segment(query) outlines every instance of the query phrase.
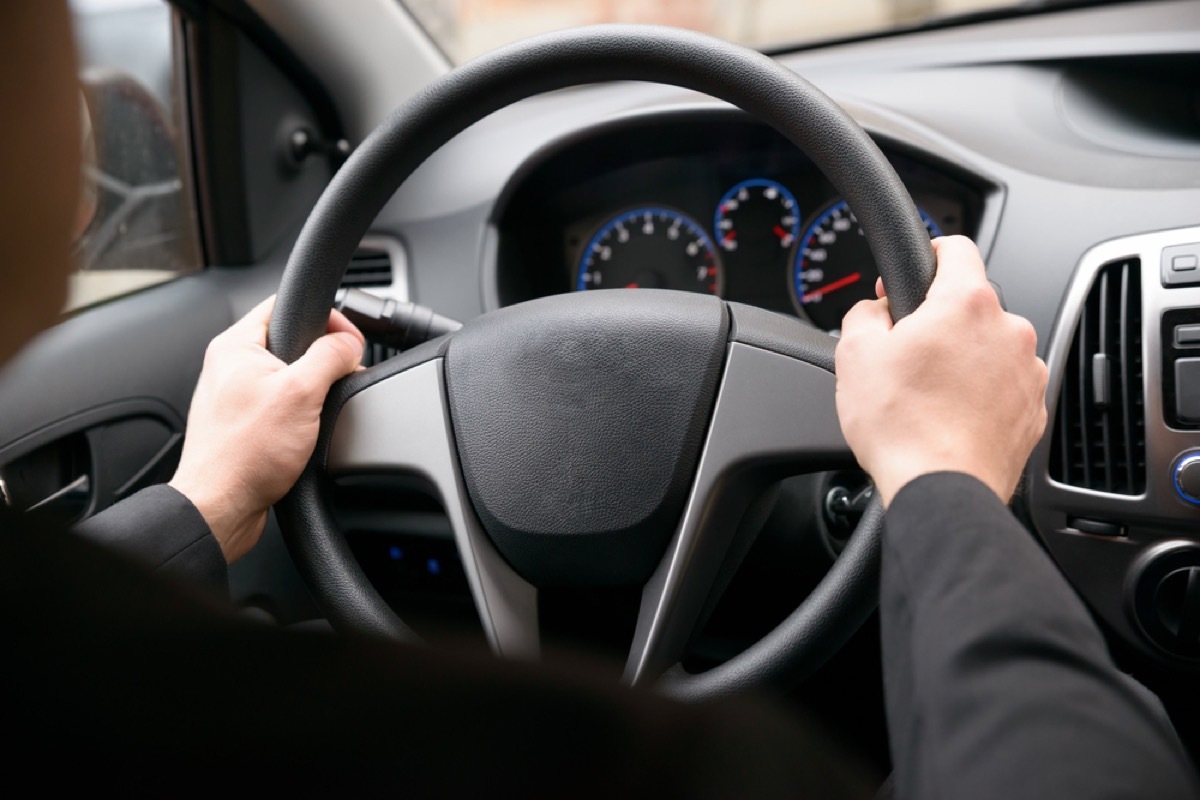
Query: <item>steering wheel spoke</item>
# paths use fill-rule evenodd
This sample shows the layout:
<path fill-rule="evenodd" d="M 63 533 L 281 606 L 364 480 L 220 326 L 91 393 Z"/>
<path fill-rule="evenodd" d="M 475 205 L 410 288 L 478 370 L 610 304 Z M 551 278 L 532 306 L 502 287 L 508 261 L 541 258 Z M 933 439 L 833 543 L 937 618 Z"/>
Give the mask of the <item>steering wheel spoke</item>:
<path fill-rule="evenodd" d="M 355 393 L 341 407 L 329 441 L 326 465 L 329 472 L 402 472 L 419 476 L 431 482 L 449 518 L 470 588 L 485 633 L 494 651 L 506 657 L 535 658 L 539 651 L 536 589 L 513 571 L 488 540 L 472 510 L 463 483 L 447 409 L 443 359 L 437 358 L 390 376 Z"/>
<path fill-rule="evenodd" d="M 833 404 L 835 381 L 833 374 L 820 366 L 736 341 L 731 343 L 712 419 L 682 519 L 663 558 L 644 589 L 624 679 L 631 683 L 651 682 L 679 660 L 730 571 L 729 553 L 736 551 L 739 537 L 755 533 L 740 524 L 754 501 L 775 481 L 790 475 L 846 466 L 855 462 L 840 430 Z"/>

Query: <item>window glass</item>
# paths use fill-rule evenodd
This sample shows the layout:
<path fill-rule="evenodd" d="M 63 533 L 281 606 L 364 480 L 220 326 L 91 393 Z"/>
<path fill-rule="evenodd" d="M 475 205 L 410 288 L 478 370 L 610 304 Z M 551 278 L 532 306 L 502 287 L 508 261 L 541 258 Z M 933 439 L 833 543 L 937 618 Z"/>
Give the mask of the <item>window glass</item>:
<path fill-rule="evenodd" d="M 608 22 L 664 24 L 702 31 L 756 48 L 771 49 L 799 43 L 882 30 L 943 16 L 1017 4 L 1014 0 L 402 0 L 409 10 L 453 61 L 459 63 L 501 45 L 532 35 L 573 26 Z"/>
<path fill-rule="evenodd" d="M 174 88 L 171 9 L 161 0 L 71 0 L 80 65 L 80 98 L 83 121 L 84 176 L 75 233 L 76 272 L 72 277 L 68 307 L 75 309 L 153 285 L 200 268 L 195 215 L 183 168 L 188 162 L 182 151 L 180 103 Z"/>

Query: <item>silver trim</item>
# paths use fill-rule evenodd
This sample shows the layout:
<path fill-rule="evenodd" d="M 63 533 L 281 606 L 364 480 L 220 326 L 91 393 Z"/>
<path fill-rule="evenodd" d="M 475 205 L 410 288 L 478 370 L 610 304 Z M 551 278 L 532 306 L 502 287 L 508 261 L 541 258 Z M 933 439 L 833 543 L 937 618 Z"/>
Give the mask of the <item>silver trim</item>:
<path fill-rule="evenodd" d="M 12 504 L 11 499 L 6 482 L 3 478 L 0 478 L 0 504 L 4 507 L 11 507 Z"/>
<path fill-rule="evenodd" d="M 631 684 L 652 680 L 679 660 L 695 628 L 735 534 L 740 515 L 738 482 L 756 467 L 768 466 L 773 474 L 802 472 L 807 464 L 815 469 L 854 462 L 841 432 L 834 401 L 835 375 L 821 368 L 785 356 L 735 342 L 729 348 L 725 371 L 695 478 L 682 519 L 662 561 L 644 589 L 634 637 L 625 671 L 625 680 Z"/>
<path fill-rule="evenodd" d="M 536 658 L 540 652 L 536 589 L 517 575 L 498 553 L 475 518 L 464 486 L 455 449 L 443 378 L 444 360 L 436 359 L 379 382 L 351 397 L 342 408 L 332 434 L 326 468 L 332 473 L 357 470 L 396 470 L 419 474 L 434 484 L 451 524 L 471 591 L 487 638 L 494 651 L 507 657 Z"/>
<path fill-rule="evenodd" d="M 79 499 L 81 508 L 87 506 L 91 493 L 90 477 L 85 474 L 78 477 L 66 485 L 39 501 L 31 505 L 26 509 L 26 513 L 44 509 L 52 509 L 60 502 L 67 499 Z"/>
<path fill-rule="evenodd" d="M 392 264 L 392 285 L 385 287 L 357 287 L 379 297 L 390 298 L 400 302 L 409 301 L 409 282 L 407 252 L 402 243 L 395 237 L 379 234 L 369 234 L 360 241 L 359 247 L 377 249 L 387 252 Z"/>
<path fill-rule="evenodd" d="M 1175 308 L 1200 307 L 1200 287 L 1162 287 L 1160 277 L 1160 258 L 1163 247 L 1200 241 L 1200 226 L 1118 238 L 1095 246 L 1084 253 L 1072 277 L 1048 342 L 1046 359 L 1050 377 L 1047 392 L 1048 415 L 1045 435 L 1034 451 L 1029 462 L 1029 500 L 1041 527 L 1046 524 L 1045 514 L 1115 517 L 1150 525 L 1179 527 L 1181 522 L 1193 529 L 1200 523 L 1200 511 L 1175 495 L 1171 466 L 1180 452 L 1200 446 L 1200 431 L 1184 431 L 1168 427 L 1163 414 L 1160 328 L 1162 312 Z M 1065 485 L 1049 477 L 1048 466 L 1065 365 L 1084 302 L 1100 269 L 1107 264 L 1131 258 L 1140 258 L 1142 285 L 1142 339 L 1147 477 L 1146 492 L 1135 496 L 1117 495 Z M 1065 528 L 1064 519 L 1048 523 L 1052 529 Z"/>

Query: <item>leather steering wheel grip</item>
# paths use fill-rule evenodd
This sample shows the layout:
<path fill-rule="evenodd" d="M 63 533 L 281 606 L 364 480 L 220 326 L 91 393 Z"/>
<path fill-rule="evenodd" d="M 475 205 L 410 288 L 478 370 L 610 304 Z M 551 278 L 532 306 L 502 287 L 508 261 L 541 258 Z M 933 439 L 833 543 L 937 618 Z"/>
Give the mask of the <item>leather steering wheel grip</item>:
<path fill-rule="evenodd" d="M 403 181 L 446 141 L 489 114 L 526 97 L 571 86 L 608 81 L 635 80 L 670 84 L 705 93 L 740 107 L 786 136 L 818 165 L 849 204 L 863 228 L 886 287 L 893 316 L 897 320 L 912 312 L 923 300 L 934 275 L 935 260 L 927 232 L 904 185 L 873 141 L 840 107 L 810 83 L 765 55 L 704 34 L 658 26 L 600 25 L 548 34 L 495 50 L 446 74 L 404 103 L 359 146 L 329 184 L 300 233 L 282 279 L 268 337 L 268 349 L 286 362 L 294 362 L 323 331 L 346 264 L 373 220 Z"/>

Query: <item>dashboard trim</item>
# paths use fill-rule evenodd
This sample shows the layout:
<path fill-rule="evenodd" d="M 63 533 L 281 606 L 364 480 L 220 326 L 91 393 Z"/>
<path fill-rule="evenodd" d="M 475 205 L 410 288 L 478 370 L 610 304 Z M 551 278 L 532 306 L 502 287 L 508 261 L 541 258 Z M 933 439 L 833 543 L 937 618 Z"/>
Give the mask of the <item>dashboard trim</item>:
<path fill-rule="evenodd" d="M 1139 567 L 1167 541 L 1200 542 L 1200 510 L 1177 497 L 1170 469 L 1179 453 L 1200 447 L 1200 430 L 1182 430 L 1169 426 L 1163 411 L 1160 321 L 1164 312 L 1177 308 L 1200 308 L 1200 287 L 1163 287 L 1160 278 L 1159 258 L 1163 248 L 1177 244 L 1200 241 L 1200 227 L 1188 227 L 1117 238 L 1097 245 L 1084 252 L 1071 278 L 1046 351 L 1050 377 L 1047 389 L 1047 429 L 1029 461 L 1027 503 L 1036 531 L 1068 579 L 1109 625 L 1143 652 L 1178 666 L 1189 662 L 1171 656 L 1147 640 L 1138 622 L 1130 618 L 1124 596 Z M 1065 485 L 1049 475 L 1050 452 L 1067 359 L 1084 303 L 1100 270 L 1110 263 L 1139 258 L 1142 281 L 1142 345 L 1146 459 L 1146 489 L 1138 495 L 1119 495 Z M 1072 516 L 1121 523 L 1125 536 L 1093 536 L 1070 525 Z M 1113 575 L 1118 573 L 1122 579 L 1114 584 Z"/>

